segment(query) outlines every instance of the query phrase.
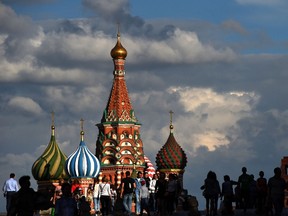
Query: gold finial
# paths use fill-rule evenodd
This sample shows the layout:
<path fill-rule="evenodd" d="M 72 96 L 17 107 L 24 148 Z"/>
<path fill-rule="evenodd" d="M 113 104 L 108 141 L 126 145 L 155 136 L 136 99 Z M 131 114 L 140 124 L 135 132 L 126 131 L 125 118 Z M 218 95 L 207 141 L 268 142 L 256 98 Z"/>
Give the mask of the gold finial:
<path fill-rule="evenodd" d="M 173 113 L 174 113 L 171 109 L 169 113 L 170 113 L 170 127 L 169 125 L 170 129 L 170 133 L 172 131 L 173 127 L 172 121 L 173 115 Z"/>
<path fill-rule="evenodd" d="M 81 141 L 85 140 L 84 139 L 84 125 L 83 127 L 84 123 L 84 121 L 81 117 L 80 122 L 81 120 L 81 132 L 80 133 L 81 137 Z"/>
<path fill-rule="evenodd" d="M 120 25 L 121 24 L 117 23 L 118 26 L 116 27 L 118 28 L 117 33 L 117 42 L 115 46 L 111 51 L 110 54 L 113 59 L 124 59 L 124 61 L 127 55 L 127 51 L 122 45 L 120 39 Z"/>

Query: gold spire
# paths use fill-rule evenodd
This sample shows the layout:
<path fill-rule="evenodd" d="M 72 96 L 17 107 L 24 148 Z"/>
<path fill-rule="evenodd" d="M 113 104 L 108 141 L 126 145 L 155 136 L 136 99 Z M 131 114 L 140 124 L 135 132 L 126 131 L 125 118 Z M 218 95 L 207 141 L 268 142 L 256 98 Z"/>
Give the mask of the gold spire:
<path fill-rule="evenodd" d="M 170 127 L 170 133 L 171 133 L 174 127 L 173 126 L 172 122 L 173 114 L 174 113 L 171 109 L 169 113 L 170 113 L 170 124 L 169 129 Z"/>
<path fill-rule="evenodd" d="M 122 45 L 120 39 L 120 24 L 118 24 L 117 38 L 117 42 L 113 49 L 111 50 L 110 54 L 113 59 L 125 59 L 127 55 L 127 51 Z"/>
<path fill-rule="evenodd" d="M 81 141 L 84 141 L 84 125 L 83 127 L 84 123 L 84 120 L 81 118 L 80 122 L 81 120 L 81 132 L 80 133 L 81 137 Z"/>

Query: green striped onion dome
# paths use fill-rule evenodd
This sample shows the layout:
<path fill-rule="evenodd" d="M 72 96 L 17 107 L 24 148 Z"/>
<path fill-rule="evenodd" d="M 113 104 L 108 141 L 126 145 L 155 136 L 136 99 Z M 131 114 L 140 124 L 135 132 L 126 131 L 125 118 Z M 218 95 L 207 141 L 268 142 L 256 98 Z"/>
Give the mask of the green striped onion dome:
<path fill-rule="evenodd" d="M 156 163 L 158 170 L 163 169 L 184 169 L 186 166 L 187 162 L 187 158 L 185 153 L 175 139 L 173 134 L 171 131 L 170 134 L 165 144 L 164 145 L 157 154 L 156 157 Z"/>
<path fill-rule="evenodd" d="M 52 124 L 51 128 L 52 132 L 51 134 L 51 138 L 49 143 L 43 154 L 35 161 L 32 167 L 32 174 L 35 180 L 41 181 L 50 180 L 67 179 L 69 178 L 65 171 L 65 162 L 67 158 L 67 156 L 63 153 L 61 151 L 57 143 L 56 144 L 55 133 L 55 128 Z"/>

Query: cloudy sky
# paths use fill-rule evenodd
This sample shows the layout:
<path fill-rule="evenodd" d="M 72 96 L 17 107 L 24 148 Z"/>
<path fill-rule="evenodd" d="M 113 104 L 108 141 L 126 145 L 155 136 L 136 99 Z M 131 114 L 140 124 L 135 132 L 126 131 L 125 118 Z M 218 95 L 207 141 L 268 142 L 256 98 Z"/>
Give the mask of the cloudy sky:
<path fill-rule="evenodd" d="M 120 23 L 121 40 L 128 53 L 126 60 L 126 80 L 132 103 L 137 118 L 142 125 L 141 130 L 145 153 L 155 165 L 155 156 L 169 136 L 169 111 L 173 109 L 174 136 L 187 154 L 188 162 L 185 173 L 184 184 L 191 195 L 196 195 L 202 209 L 204 200 L 199 189 L 208 171 L 212 170 L 216 172 L 221 184 L 226 173 L 236 180 L 241 173 L 242 166 L 246 166 L 249 173 L 257 177 L 260 170 L 264 171 L 267 178 L 271 177 L 275 166 L 280 166 L 282 157 L 288 154 L 288 102 L 287 98 L 288 64 L 288 2 L 284 0 L 223 0 L 219 1 L 205 0 L 200 1 L 182 0 L 175 1 L 101 0 L 0 0 L 0 128 L 1 134 L 0 171 L 0 179 L 3 183 L 9 176 L 10 172 L 16 172 L 17 179 L 22 175 L 31 173 L 32 164 L 43 152 L 50 140 L 51 110 L 55 111 L 56 138 L 61 149 L 67 156 L 74 152 L 80 143 L 80 119 L 84 118 L 85 141 L 90 150 L 94 152 L 98 131 L 95 124 L 99 123 L 108 98 L 113 78 L 113 65 L 110 53 L 116 42 L 117 23 Z M 5 211 L 3 195 L 1 197 L 0 211 Z M 36 189 L 35 180 L 32 185 Z"/>

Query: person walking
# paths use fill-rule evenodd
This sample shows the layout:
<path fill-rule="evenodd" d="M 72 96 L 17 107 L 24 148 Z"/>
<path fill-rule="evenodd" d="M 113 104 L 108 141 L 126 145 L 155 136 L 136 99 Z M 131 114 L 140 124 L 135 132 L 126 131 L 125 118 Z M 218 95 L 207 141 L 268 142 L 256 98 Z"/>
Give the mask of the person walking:
<path fill-rule="evenodd" d="M 117 198 L 117 193 L 115 185 L 110 185 L 111 197 L 111 209 L 110 207 L 112 214 L 114 213 L 114 209 Z"/>
<path fill-rule="evenodd" d="M 218 203 L 218 198 L 221 192 L 220 185 L 217 179 L 216 173 L 212 172 L 214 171 L 209 171 L 207 175 L 207 177 L 204 181 L 204 185 L 199 188 L 203 190 L 203 196 L 205 197 L 206 203 L 206 216 L 212 216 L 217 215 Z"/>
<path fill-rule="evenodd" d="M 150 216 L 149 199 L 149 191 L 146 185 L 147 182 L 145 180 L 141 180 L 140 198 L 141 202 L 141 208 L 140 215 L 142 216 L 143 214 L 144 209 L 147 213 L 147 216 Z"/>
<path fill-rule="evenodd" d="M 135 182 L 136 186 L 135 191 L 135 197 L 136 211 L 136 215 L 140 215 L 141 207 L 140 193 L 141 187 L 141 182 L 142 180 L 146 181 L 145 180 L 143 177 L 143 175 L 141 171 L 138 171 L 137 176 L 137 178 L 135 178 Z"/>
<path fill-rule="evenodd" d="M 103 182 L 99 184 L 100 196 L 101 208 L 101 212 L 103 216 L 108 216 L 110 208 L 111 194 L 110 184 L 107 177 L 104 177 L 103 180 Z"/>
<path fill-rule="evenodd" d="M 250 186 L 251 180 L 251 176 L 247 174 L 247 169 L 246 167 L 242 167 L 242 174 L 239 176 L 238 181 L 239 185 L 240 195 L 241 201 L 240 199 L 240 204 L 243 209 L 244 212 L 246 212 L 248 207 L 249 202 Z"/>
<path fill-rule="evenodd" d="M 257 207 L 256 212 L 257 214 L 261 214 L 264 213 L 265 208 L 265 204 L 267 197 L 267 180 L 264 176 L 264 172 L 262 171 L 259 172 L 259 177 L 256 182 L 257 192 Z"/>
<path fill-rule="evenodd" d="M 95 213 L 98 214 L 100 213 L 100 195 L 99 184 L 99 180 L 97 179 L 95 179 L 95 183 L 93 189 L 93 198 Z"/>
<path fill-rule="evenodd" d="M 120 198 L 123 198 L 123 204 L 125 211 L 125 212 L 127 215 L 131 215 L 132 199 L 134 190 L 136 187 L 135 181 L 134 179 L 130 177 L 130 171 L 126 171 L 125 173 L 125 177 L 126 178 L 122 179 L 121 186 Z"/>
<path fill-rule="evenodd" d="M 10 174 L 10 178 L 7 180 L 5 182 L 2 189 L 4 194 L 4 196 L 6 199 L 6 208 L 7 214 L 11 204 L 12 196 L 19 190 L 17 182 L 15 179 L 15 175 L 16 174 L 12 173 Z"/>
<path fill-rule="evenodd" d="M 282 177 L 281 176 L 281 168 L 277 167 L 274 170 L 274 176 L 269 179 L 268 182 L 268 199 L 271 199 L 274 209 L 275 213 L 274 215 L 276 216 L 280 216 L 282 213 L 284 205 L 284 200 L 285 194 L 284 192 L 286 188 L 287 190 L 287 184 L 284 178 Z"/>

